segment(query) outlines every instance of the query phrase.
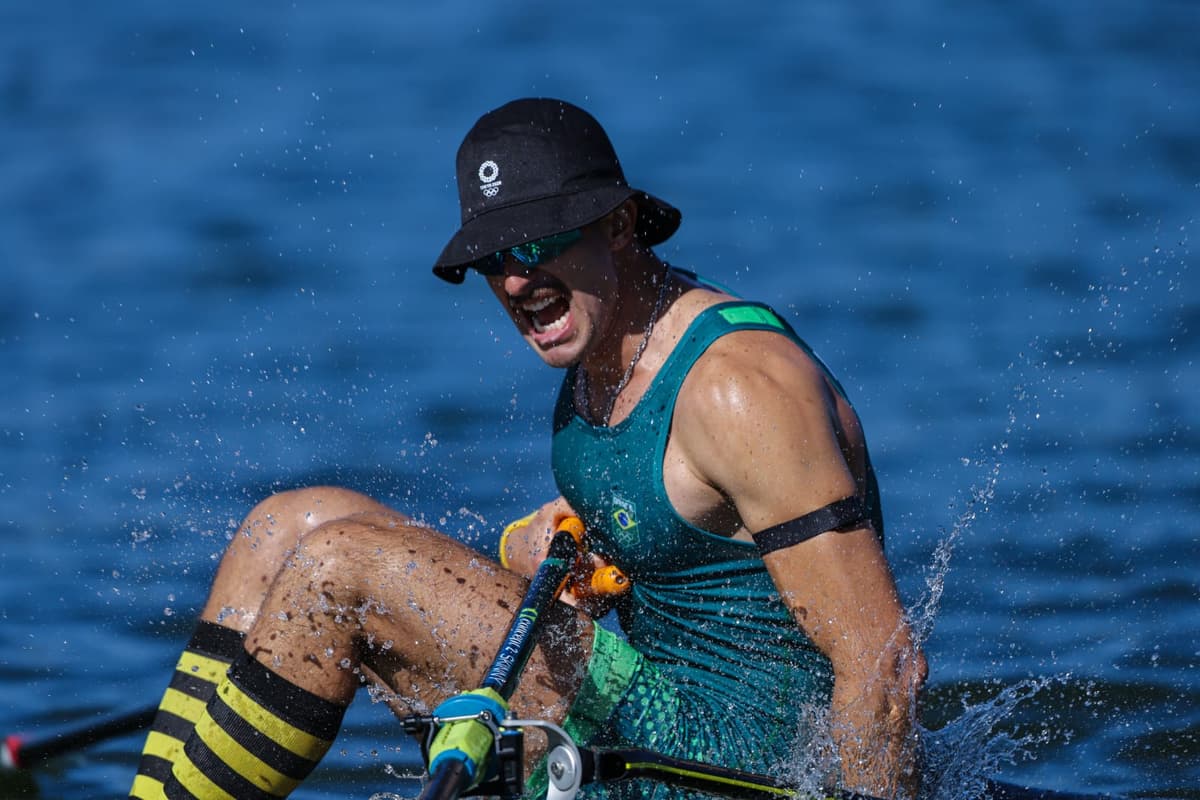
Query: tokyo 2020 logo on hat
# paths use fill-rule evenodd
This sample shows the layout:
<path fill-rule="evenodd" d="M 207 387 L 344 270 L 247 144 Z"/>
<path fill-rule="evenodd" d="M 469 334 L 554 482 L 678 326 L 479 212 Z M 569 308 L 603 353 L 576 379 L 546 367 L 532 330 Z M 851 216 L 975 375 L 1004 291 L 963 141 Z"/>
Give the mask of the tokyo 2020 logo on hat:
<path fill-rule="evenodd" d="M 496 162 L 492 160 L 486 160 L 480 166 L 478 170 L 478 176 L 481 183 L 479 188 L 487 198 L 494 198 L 498 193 L 503 182 L 499 180 L 500 169 Z"/>

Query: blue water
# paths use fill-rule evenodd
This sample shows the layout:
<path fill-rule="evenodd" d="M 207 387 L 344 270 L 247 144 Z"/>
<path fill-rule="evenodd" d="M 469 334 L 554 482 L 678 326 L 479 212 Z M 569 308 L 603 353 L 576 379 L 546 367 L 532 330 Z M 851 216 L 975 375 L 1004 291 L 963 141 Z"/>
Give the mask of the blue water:
<path fill-rule="evenodd" d="M 553 492 L 547 469 L 548 414 L 557 376 L 529 354 L 482 286 L 448 287 L 427 272 L 456 222 L 453 151 L 478 114 L 515 96 L 551 93 L 585 105 L 607 124 L 631 178 L 684 209 L 684 227 L 661 251 L 670 259 L 781 308 L 840 375 L 864 418 L 884 487 L 890 551 L 905 599 L 929 624 L 927 721 L 970 764 L 992 760 L 1005 778 L 1054 788 L 1200 798 L 1200 458 L 1200 295 L 1195 274 L 1200 193 L 1200 16 L 1191 2 L 911 2 L 899 4 L 566 3 L 76 3 L 48 0 L 0 8 L 0 525 L 0 733 L 69 725 L 157 700 L 233 525 L 255 500 L 275 489 L 328 480 L 362 489 L 492 549 L 497 527 Z M 362 698 L 337 746 L 298 797 L 364 797 L 399 786 L 390 773 L 414 754 L 387 712 Z M 0 794 L 49 798 L 118 797 L 128 788 L 141 739 L 127 736 L 24 777 L 0 775 Z"/>

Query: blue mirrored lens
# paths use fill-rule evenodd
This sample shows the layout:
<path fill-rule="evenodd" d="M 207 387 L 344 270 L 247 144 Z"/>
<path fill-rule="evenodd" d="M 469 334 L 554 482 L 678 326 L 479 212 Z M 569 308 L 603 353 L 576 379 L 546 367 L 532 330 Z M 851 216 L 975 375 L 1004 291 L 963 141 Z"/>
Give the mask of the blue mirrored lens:
<path fill-rule="evenodd" d="M 582 238 L 582 231 L 577 229 L 553 235 L 491 254 L 473 263 L 471 267 L 484 276 L 495 276 L 503 273 L 506 256 L 511 254 L 514 259 L 526 267 L 536 267 L 559 256 Z"/>
<path fill-rule="evenodd" d="M 509 251 L 517 261 L 527 266 L 537 266 L 560 255 L 582 237 L 582 232 L 578 230 L 572 230 L 513 247 Z"/>

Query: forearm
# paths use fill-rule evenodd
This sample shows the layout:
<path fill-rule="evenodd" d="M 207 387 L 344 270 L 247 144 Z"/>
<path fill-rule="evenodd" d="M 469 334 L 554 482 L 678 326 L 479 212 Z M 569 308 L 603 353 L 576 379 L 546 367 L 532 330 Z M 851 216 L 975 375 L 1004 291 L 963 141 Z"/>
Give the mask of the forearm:
<path fill-rule="evenodd" d="M 916 797 L 920 782 L 918 758 L 918 693 L 924 677 L 924 661 L 920 654 L 910 652 L 895 668 L 867 677 L 840 677 L 836 679 L 831 704 L 831 730 L 840 758 L 843 787 L 880 798 Z"/>

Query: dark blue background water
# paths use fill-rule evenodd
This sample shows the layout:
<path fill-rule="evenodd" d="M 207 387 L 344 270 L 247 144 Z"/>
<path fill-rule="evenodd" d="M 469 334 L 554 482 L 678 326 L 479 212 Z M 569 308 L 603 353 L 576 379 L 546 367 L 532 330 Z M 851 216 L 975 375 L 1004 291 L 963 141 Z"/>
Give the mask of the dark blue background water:
<path fill-rule="evenodd" d="M 1200 15 L 1192 2 L 911 2 L 899 4 L 565 3 L 77 3 L 52 0 L 0 9 L 0 573 L 0 719 L 4 730 L 43 730 L 157 700 L 226 540 L 248 506 L 271 489 L 332 480 L 366 490 L 492 549 L 497 527 L 553 492 L 547 469 L 547 415 L 557 376 L 529 354 L 482 286 L 447 287 L 427 273 L 457 218 L 452 154 L 478 114 L 515 96 L 552 93 L 585 105 L 607 124 L 633 180 L 683 207 L 686 222 L 663 254 L 783 309 L 842 377 L 864 417 L 884 485 L 891 553 L 907 603 L 931 605 L 929 726 L 950 725 L 969 761 L 998 733 L 969 734 L 972 714 L 1029 743 L 1003 775 L 1051 787 L 1200 798 L 1200 592 L 1198 588 L 1200 320 L 1195 238 L 1200 210 Z M 363 797 L 397 785 L 386 770 L 413 755 L 386 711 L 363 700 L 328 760 L 298 797 Z M 127 789 L 141 741 L 133 736 L 36 774 L 41 797 L 117 797 Z M 989 699 L 1029 678 L 1051 679 L 1012 712 Z M 15 795 L 30 785 L 2 775 L 0 791 Z"/>

